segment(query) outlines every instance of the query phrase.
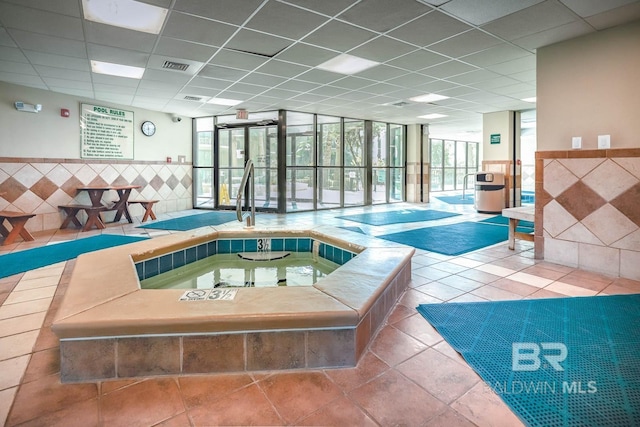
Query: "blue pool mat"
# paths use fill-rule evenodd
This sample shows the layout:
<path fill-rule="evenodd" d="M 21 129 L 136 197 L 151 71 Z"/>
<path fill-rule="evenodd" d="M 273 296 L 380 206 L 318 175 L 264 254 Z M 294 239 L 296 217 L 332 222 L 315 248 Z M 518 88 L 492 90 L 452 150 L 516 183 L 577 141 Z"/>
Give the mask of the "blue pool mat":
<path fill-rule="evenodd" d="M 483 379 L 487 392 L 496 392 L 522 421 L 530 426 L 640 426 L 640 294 L 607 296 L 562 298 L 470 303 L 425 304 L 417 307 L 418 311 L 469 364 Z M 518 357 L 513 357 L 514 343 L 526 343 L 527 350 L 517 350 Z M 558 363 L 562 370 L 558 370 L 543 356 L 558 356 Z M 566 358 L 562 361 L 558 343 L 566 347 Z M 552 347 L 542 348 L 542 343 L 552 343 Z M 536 360 L 540 361 L 539 369 L 535 369 Z M 520 370 L 526 364 L 530 370 Z M 532 356 L 538 350 L 538 357 Z"/>
<path fill-rule="evenodd" d="M 501 215 L 500 215 L 489 218 L 485 219 L 479 222 L 501 225 L 508 225 L 510 219 Z M 531 229 L 528 231 L 532 232 L 534 227 L 534 223 L 529 221 L 520 220 L 518 223 L 518 231 L 527 231 L 522 229 Z"/>
<path fill-rule="evenodd" d="M 383 212 L 356 214 L 354 215 L 338 216 L 336 218 L 377 226 L 390 224 L 428 221 L 446 218 L 459 215 L 461 214 L 432 210 L 396 210 Z"/>
<path fill-rule="evenodd" d="M 84 253 L 135 242 L 148 238 L 144 237 L 103 234 L 96 236 L 82 238 L 72 241 L 57 243 L 35 248 L 11 253 L 0 256 L 0 277 L 5 277 L 75 258 L 79 255 Z"/>
<path fill-rule="evenodd" d="M 366 234 L 360 227 L 354 226 L 341 226 L 337 228 L 340 228 L 358 233 L 362 234 Z"/>
<path fill-rule="evenodd" d="M 376 237 L 421 249 L 446 255 L 458 255 L 508 240 L 508 227 L 499 226 L 478 222 L 462 222 L 454 224 L 422 228 L 384 235 Z"/>
<path fill-rule="evenodd" d="M 184 231 L 206 226 L 213 226 L 236 220 L 238 219 L 235 212 L 226 211 L 214 212 L 210 212 L 179 217 L 167 220 L 151 222 L 140 225 L 138 228 L 157 229 L 167 230 Z"/>

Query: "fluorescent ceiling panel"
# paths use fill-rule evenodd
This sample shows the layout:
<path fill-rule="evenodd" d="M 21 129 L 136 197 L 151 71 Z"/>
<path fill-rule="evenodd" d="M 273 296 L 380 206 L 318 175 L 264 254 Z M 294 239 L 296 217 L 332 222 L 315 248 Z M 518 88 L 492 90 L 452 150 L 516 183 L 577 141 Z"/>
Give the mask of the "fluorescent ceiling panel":
<path fill-rule="evenodd" d="M 346 54 L 341 54 L 317 66 L 317 68 L 325 70 L 348 75 L 355 74 L 378 65 L 381 63 Z"/>
<path fill-rule="evenodd" d="M 212 98 L 206 103 L 212 104 L 228 106 L 234 106 L 244 101 L 231 99 L 223 98 Z"/>
<path fill-rule="evenodd" d="M 431 114 L 430 114 L 418 116 L 418 118 L 431 119 L 436 119 L 440 118 L 447 117 L 447 115 L 445 115 L 437 113 L 433 113 Z"/>
<path fill-rule="evenodd" d="M 163 8 L 132 0 L 82 0 L 83 10 L 85 19 L 103 24 L 110 25 L 153 34 L 159 34 L 167 15 L 168 10 Z"/>
<path fill-rule="evenodd" d="M 140 67 L 136 67 L 123 65 L 99 61 L 91 60 L 91 68 L 94 73 L 111 75 L 116 76 L 137 79 L 141 79 L 146 69 Z"/>
<path fill-rule="evenodd" d="M 536 97 L 531 97 L 529 98 L 525 98 L 521 100 L 523 101 L 532 103 L 536 103 L 537 99 Z"/>
<path fill-rule="evenodd" d="M 414 101 L 415 102 L 419 102 L 428 103 L 446 99 L 450 98 L 447 96 L 430 93 L 428 94 L 422 95 L 410 98 L 410 100 Z"/>

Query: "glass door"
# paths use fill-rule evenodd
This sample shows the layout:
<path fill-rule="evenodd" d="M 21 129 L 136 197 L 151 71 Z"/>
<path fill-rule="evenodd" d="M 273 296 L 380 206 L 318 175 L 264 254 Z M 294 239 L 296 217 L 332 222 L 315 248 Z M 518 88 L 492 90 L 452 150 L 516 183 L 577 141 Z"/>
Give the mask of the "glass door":
<path fill-rule="evenodd" d="M 277 145 L 277 125 L 264 126 L 248 125 L 229 128 L 217 127 L 218 137 L 218 164 L 217 173 L 218 207 L 223 208 L 235 208 L 238 193 L 247 159 L 251 159 L 254 163 L 254 188 L 256 203 L 255 210 L 276 210 L 278 206 L 278 186 L 277 168 L 278 164 Z M 248 207 L 248 202 L 243 206 Z"/>

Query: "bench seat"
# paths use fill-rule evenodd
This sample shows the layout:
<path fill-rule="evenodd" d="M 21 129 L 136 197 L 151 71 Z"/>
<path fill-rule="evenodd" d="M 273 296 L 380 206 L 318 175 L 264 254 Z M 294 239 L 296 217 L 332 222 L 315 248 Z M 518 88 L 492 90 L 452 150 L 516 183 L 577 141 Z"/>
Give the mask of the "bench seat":
<path fill-rule="evenodd" d="M 82 229 L 82 231 L 88 231 L 94 226 L 99 229 L 105 229 L 106 227 L 100 215 L 101 212 L 113 210 L 105 206 L 98 206 L 75 204 L 70 205 L 61 205 L 57 207 L 63 210 L 67 215 L 60 227 L 60 229 L 66 228 L 71 222 Z M 81 211 L 85 211 L 87 215 L 87 220 L 83 226 L 77 217 L 77 214 Z"/>
<path fill-rule="evenodd" d="M 2 245 L 9 245 L 14 242 L 18 235 L 22 237 L 24 241 L 33 241 L 34 239 L 32 235 L 24 228 L 27 221 L 37 214 L 9 211 L 0 211 L 0 234 L 5 238 Z M 11 225 L 12 228 L 10 232 L 3 224 L 5 220 Z"/>
<path fill-rule="evenodd" d="M 129 205 L 134 204 L 140 204 L 145 210 L 144 215 L 141 222 L 146 222 L 150 218 L 155 221 L 156 217 L 152 209 L 154 204 L 158 202 L 158 200 L 129 200 L 128 203 Z"/>

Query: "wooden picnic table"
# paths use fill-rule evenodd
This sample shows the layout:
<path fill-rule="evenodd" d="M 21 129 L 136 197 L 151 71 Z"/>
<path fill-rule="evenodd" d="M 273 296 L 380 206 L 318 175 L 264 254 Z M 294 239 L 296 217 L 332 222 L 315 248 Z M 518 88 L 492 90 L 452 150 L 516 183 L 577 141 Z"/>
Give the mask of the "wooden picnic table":
<path fill-rule="evenodd" d="M 88 194 L 92 204 L 92 206 L 97 207 L 105 206 L 102 201 L 105 192 L 113 190 L 117 192 L 119 198 L 111 205 L 107 205 L 107 210 L 115 210 L 116 212 L 114 219 L 114 222 L 119 222 L 124 214 L 129 223 L 132 223 L 133 221 L 129 212 L 127 203 L 132 190 L 142 188 L 138 185 L 125 185 L 123 186 L 91 186 L 79 187 L 77 191 L 86 191 Z"/>
<path fill-rule="evenodd" d="M 508 248 L 514 251 L 515 243 L 515 239 L 517 238 L 528 241 L 534 241 L 534 236 L 529 233 L 525 233 L 516 231 L 519 220 L 523 220 L 531 222 L 535 222 L 535 210 L 534 206 L 525 206 L 523 207 L 506 208 L 502 210 L 502 216 L 509 218 Z"/>

